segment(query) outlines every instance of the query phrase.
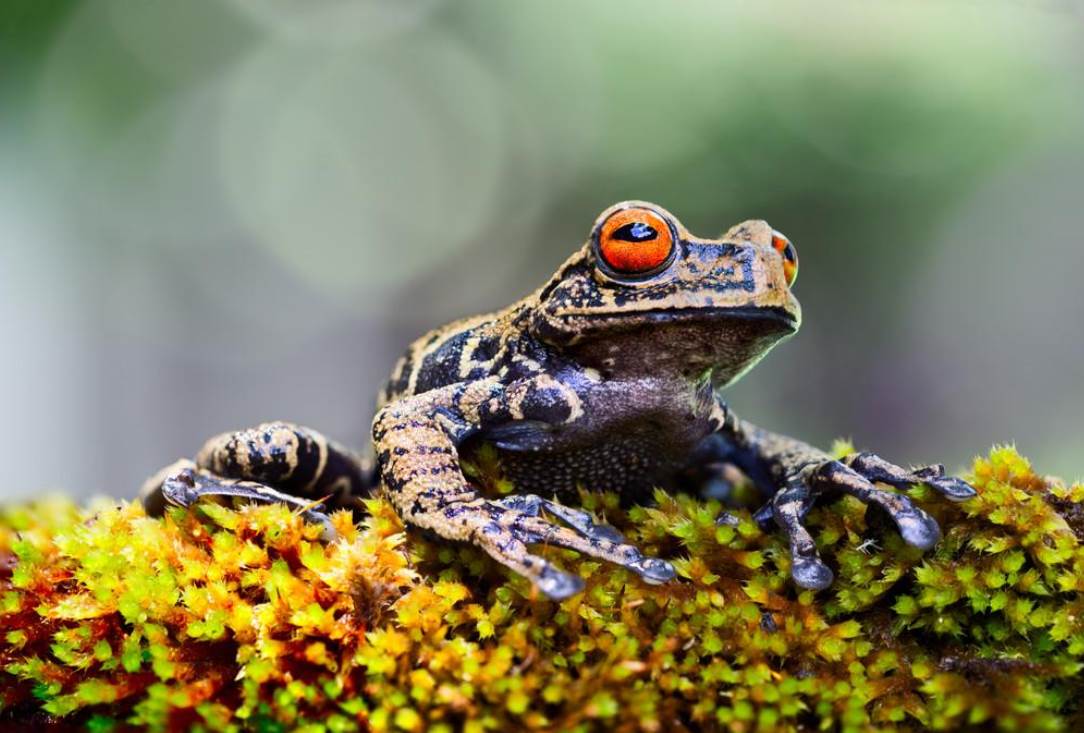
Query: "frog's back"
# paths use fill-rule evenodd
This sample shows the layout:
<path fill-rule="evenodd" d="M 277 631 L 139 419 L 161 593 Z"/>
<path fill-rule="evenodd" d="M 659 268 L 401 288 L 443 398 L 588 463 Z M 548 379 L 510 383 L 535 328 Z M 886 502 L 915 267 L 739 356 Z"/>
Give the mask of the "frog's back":
<path fill-rule="evenodd" d="M 505 310 L 461 319 L 432 330 L 413 342 L 399 359 L 378 398 L 378 408 L 389 402 L 400 398 L 423 393 L 450 384 L 484 378 L 499 371 L 501 355 L 508 345 L 510 332 L 515 330 L 523 304 L 517 304 Z"/>

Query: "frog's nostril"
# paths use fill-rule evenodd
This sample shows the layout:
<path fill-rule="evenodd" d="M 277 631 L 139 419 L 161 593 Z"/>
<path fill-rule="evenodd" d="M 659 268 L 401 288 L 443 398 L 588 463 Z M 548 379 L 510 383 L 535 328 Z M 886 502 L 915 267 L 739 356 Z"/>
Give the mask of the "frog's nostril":
<path fill-rule="evenodd" d="M 798 268 L 798 261 L 796 249 L 790 241 L 783 234 L 773 230 L 772 245 L 782 256 L 784 273 L 788 287 L 793 285 L 796 279 Z"/>

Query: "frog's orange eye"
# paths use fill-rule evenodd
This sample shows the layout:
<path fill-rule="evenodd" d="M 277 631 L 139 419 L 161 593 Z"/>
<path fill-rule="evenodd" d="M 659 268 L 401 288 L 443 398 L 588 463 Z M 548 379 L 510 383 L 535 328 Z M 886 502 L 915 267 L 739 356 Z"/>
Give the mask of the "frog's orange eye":
<path fill-rule="evenodd" d="M 658 269 L 668 262 L 674 249 L 674 241 L 670 226 L 660 215 L 648 209 L 634 208 L 617 211 L 604 222 L 598 234 L 598 247 L 601 258 L 606 265 L 617 273 L 635 275 L 642 275 Z"/>
<path fill-rule="evenodd" d="M 792 286 L 795 282 L 798 270 L 798 260 L 796 250 L 792 243 L 784 236 L 778 232 L 773 232 L 772 245 L 782 256 L 784 273 L 788 287 Z"/>

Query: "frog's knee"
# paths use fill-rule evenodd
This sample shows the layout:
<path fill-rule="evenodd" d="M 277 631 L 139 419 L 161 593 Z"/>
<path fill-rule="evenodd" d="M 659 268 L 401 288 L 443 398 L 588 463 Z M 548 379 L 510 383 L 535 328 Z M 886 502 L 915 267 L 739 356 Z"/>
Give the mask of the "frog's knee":
<path fill-rule="evenodd" d="M 326 441 L 319 433 L 284 422 L 279 421 L 262 424 L 253 428 L 222 434 L 207 441 L 196 457 L 196 464 L 220 476 L 278 484 L 297 477 L 299 470 L 308 470 L 315 474 L 326 458 Z"/>
<path fill-rule="evenodd" d="M 196 464 L 189 459 L 181 459 L 163 468 L 147 479 L 143 484 L 138 494 L 138 498 L 149 516 L 161 516 L 171 503 L 168 499 L 164 490 L 164 486 L 169 479 L 177 476 L 187 470 L 196 470 Z"/>

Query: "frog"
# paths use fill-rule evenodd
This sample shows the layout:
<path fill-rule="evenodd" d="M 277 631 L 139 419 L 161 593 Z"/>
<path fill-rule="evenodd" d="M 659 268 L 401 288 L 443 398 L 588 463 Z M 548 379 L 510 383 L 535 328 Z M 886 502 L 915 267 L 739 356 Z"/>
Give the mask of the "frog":
<path fill-rule="evenodd" d="M 813 505 L 847 495 L 889 517 L 906 544 L 928 551 L 941 539 L 940 526 L 905 493 L 922 484 L 955 502 L 976 496 L 975 489 L 939 464 L 907 469 L 864 450 L 836 457 L 806 442 L 761 428 L 736 415 L 722 393 L 801 326 L 801 308 L 793 292 L 799 265 L 795 244 L 763 220 L 746 220 L 715 238 L 695 237 L 668 210 L 644 200 L 615 203 L 598 216 L 585 242 L 540 288 L 503 310 L 457 320 L 422 336 L 405 349 L 378 395 L 369 452 L 356 452 L 307 427 L 279 421 L 214 436 L 195 456 L 165 467 L 141 491 L 149 512 L 160 513 L 169 505 L 188 507 L 207 497 L 234 497 L 243 501 L 286 503 L 333 535 L 328 510 L 359 505 L 359 498 L 382 492 L 406 525 L 444 542 L 468 542 L 528 581 L 543 596 L 558 602 L 584 590 L 585 581 L 538 552 L 538 547 L 562 547 L 627 570 L 651 585 L 671 582 L 677 573 L 671 560 L 647 555 L 614 527 L 572 504 L 581 489 L 616 492 L 626 504 L 650 502 L 655 491 L 703 491 L 709 483 L 718 486 L 723 469 L 738 469 L 758 491 L 764 504 L 752 515 L 761 529 L 785 534 L 792 581 L 800 589 L 824 590 L 835 577 L 805 522 Z M 486 450 L 515 493 L 485 492 L 482 481 L 468 470 Z M 732 523 L 736 516 L 723 508 L 718 523 Z"/>

